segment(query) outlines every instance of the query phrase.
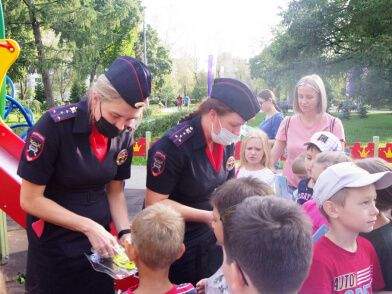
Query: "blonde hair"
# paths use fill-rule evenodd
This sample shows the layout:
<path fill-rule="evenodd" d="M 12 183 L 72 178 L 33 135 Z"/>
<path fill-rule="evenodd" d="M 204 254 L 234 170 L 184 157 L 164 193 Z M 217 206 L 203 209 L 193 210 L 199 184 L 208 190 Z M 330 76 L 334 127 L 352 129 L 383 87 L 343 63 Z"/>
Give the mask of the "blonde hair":
<path fill-rule="evenodd" d="M 326 93 L 325 86 L 322 80 L 319 75 L 313 74 L 311 75 L 305 76 L 300 79 L 297 84 L 295 88 L 293 104 L 294 111 L 297 113 L 302 113 L 298 103 L 298 88 L 301 86 L 308 86 L 314 90 L 318 93 L 318 105 L 317 109 L 318 113 L 325 113 L 327 109 L 327 97 Z"/>
<path fill-rule="evenodd" d="M 132 222 L 131 228 L 132 240 L 133 245 L 137 248 L 141 261 L 147 266 L 152 269 L 161 269 L 168 268 L 178 257 L 184 237 L 185 228 L 185 224 L 181 215 L 172 208 L 163 204 L 158 203 L 146 208 L 136 215 Z"/>
<path fill-rule="evenodd" d="M 245 157 L 245 150 L 248 142 L 252 139 L 256 138 L 261 140 L 261 148 L 263 152 L 264 153 L 260 162 L 264 167 L 271 168 L 271 161 L 270 152 L 271 152 L 267 134 L 264 132 L 260 130 L 255 130 L 246 135 L 246 137 L 242 140 L 241 144 L 240 155 L 240 165 L 243 166 L 247 164 L 247 161 Z"/>
<path fill-rule="evenodd" d="M 99 100 L 99 101 L 104 102 L 110 102 L 114 100 L 123 99 L 104 74 L 101 74 L 90 88 L 88 91 L 87 99 L 88 107 L 90 114 L 90 122 L 94 121 L 94 118 L 92 110 L 92 97 L 93 93 L 94 93 L 98 94 Z M 141 122 L 143 117 L 143 112 L 138 119 L 136 125 L 140 125 Z"/>
<path fill-rule="evenodd" d="M 99 101 L 104 101 L 108 102 L 119 99 L 123 99 L 122 98 L 115 88 L 114 88 L 110 82 L 104 74 L 101 74 L 88 90 L 87 95 L 87 99 L 88 109 L 90 117 L 90 122 L 94 121 L 94 115 L 92 109 L 92 100 L 93 94 L 98 94 Z"/>
<path fill-rule="evenodd" d="M 107 78 L 104 74 L 101 74 L 90 88 L 88 92 L 94 92 L 99 94 L 100 101 L 110 101 L 118 99 L 122 99 L 121 95 L 120 95 Z"/>

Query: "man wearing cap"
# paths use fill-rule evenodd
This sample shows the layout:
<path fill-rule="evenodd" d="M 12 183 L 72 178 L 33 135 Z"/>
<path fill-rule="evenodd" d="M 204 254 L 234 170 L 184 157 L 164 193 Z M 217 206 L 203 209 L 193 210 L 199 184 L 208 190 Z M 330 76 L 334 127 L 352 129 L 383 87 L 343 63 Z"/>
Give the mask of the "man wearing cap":
<path fill-rule="evenodd" d="M 328 219 L 330 229 L 315 245 L 312 264 L 309 275 L 302 288 L 300 293 L 373 293 L 383 289 L 385 285 L 376 252 L 371 243 L 358 234 L 362 232 L 370 232 L 373 228 L 377 217 L 378 211 L 375 205 L 376 189 L 384 189 L 392 185 L 392 172 L 383 172 L 371 174 L 350 162 L 343 162 L 331 166 L 321 173 L 315 184 L 313 197 L 321 211 Z"/>
<path fill-rule="evenodd" d="M 112 256 L 118 240 L 109 233 L 109 223 L 113 221 L 121 241 L 129 236 L 130 229 L 123 189 L 123 181 L 130 177 L 130 166 L 132 158 L 131 144 L 136 121 L 139 119 L 151 89 L 151 79 L 150 72 L 144 64 L 133 58 L 125 56 L 116 59 L 104 74 L 100 75 L 87 94 L 86 100 L 75 104 L 57 107 L 46 112 L 31 130 L 27 139 L 18 168 L 18 174 L 22 179 L 20 199 L 21 206 L 28 214 L 27 220 L 28 252 L 26 288 L 28 293 L 113 293 L 113 281 L 108 275 L 94 271 L 85 255 L 93 249 L 102 256 Z"/>
<path fill-rule="evenodd" d="M 202 102 L 196 111 L 170 130 L 159 140 L 152 147 L 149 151 L 147 170 L 147 181 L 146 206 L 159 202 L 173 207 L 180 212 L 186 222 L 185 244 L 187 252 L 170 268 L 170 278 L 173 283 L 191 282 L 195 285 L 199 280 L 213 274 L 222 265 L 222 253 L 221 248 L 217 246 L 215 237 L 210 227 L 212 220 L 212 209 L 209 199 L 212 191 L 234 175 L 235 160 L 233 155 L 234 143 L 239 140 L 241 126 L 259 112 L 259 105 L 256 98 L 245 84 L 235 79 L 222 78 L 215 80 L 210 97 Z"/>

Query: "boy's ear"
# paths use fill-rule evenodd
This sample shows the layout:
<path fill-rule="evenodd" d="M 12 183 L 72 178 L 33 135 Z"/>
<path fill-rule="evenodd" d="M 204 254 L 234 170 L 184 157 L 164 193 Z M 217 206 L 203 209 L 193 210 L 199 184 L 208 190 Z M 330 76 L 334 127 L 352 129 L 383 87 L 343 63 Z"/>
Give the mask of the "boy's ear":
<path fill-rule="evenodd" d="M 334 219 L 338 218 L 339 215 L 338 210 L 335 203 L 331 201 L 328 200 L 323 203 L 322 207 L 325 212 L 330 218 L 334 218 Z"/>
<path fill-rule="evenodd" d="M 186 248 L 185 247 L 184 243 L 181 244 L 176 260 L 177 258 L 177 260 L 181 258 L 184 253 Z"/>
<path fill-rule="evenodd" d="M 232 262 L 227 266 L 229 267 L 229 271 L 231 283 L 231 289 L 233 292 L 234 293 L 242 293 L 245 286 L 246 286 L 246 282 L 242 273 L 241 270 L 236 262 Z"/>
<path fill-rule="evenodd" d="M 130 241 L 126 239 L 124 243 L 124 245 L 126 253 L 130 260 L 135 261 L 137 259 L 138 255 L 137 249 L 135 247 Z"/>

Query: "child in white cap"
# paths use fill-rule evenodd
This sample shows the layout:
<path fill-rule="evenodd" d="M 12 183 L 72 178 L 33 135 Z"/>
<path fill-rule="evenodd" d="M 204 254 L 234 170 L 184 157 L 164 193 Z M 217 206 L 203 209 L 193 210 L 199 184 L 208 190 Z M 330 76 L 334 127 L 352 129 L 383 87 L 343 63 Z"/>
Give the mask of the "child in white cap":
<path fill-rule="evenodd" d="M 322 213 L 327 217 L 330 228 L 328 232 L 315 244 L 312 265 L 308 276 L 299 293 L 370 293 L 381 290 L 385 287 L 377 255 L 371 243 L 362 237 L 358 236 L 360 232 L 370 232 L 373 228 L 377 217 L 378 211 L 375 205 L 376 189 L 385 189 L 392 184 L 392 172 L 383 172 L 371 174 L 350 162 L 343 162 L 329 167 L 321 173 L 316 182 L 313 196 Z"/>
<path fill-rule="evenodd" d="M 335 135 L 330 132 L 323 131 L 321 132 L 317 132 L 313 134 L 309 142 L 306 142 L 307 150 L 306 148 L 304 163 L 301 159 L 302 164 L 297 163 L 296 161 L 293 165 L 303 165 L 306 171 L 307 177 L 301 180 L 298 185 L 298 190 L 296 198 L 297 203 L 303 204 L 312 198 L 313 192 L 313 188 L 315 181 L 311 174 L 311 169 L 316 156 L 321 152 L 332 151 L 342 151 L 342 146 L 340 141 Z"/>

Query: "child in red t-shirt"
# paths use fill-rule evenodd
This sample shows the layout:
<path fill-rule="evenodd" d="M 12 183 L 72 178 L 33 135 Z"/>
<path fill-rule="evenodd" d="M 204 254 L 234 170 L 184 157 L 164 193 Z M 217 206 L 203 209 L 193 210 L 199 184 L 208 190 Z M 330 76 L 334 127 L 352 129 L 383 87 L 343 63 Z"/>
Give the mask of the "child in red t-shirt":
<path fill-rule="evenodd" d="M 179 213 L 167 206 L 162 204 L 155 204 L 148 207 L 136 215 L 131 224 L 131 242 L 125 242 L 126 252 L 130 259 L 134 261 L 138 269 L 139 275 L 139 284 L 136 290 L 129 289 L 126 293 L 131 294 L 155 293 L 158 294 L 191 294 L 196 293 L 195 287 L 188 283 L 179 285 L 175 285 L 170 282 L 168 276 L 170 267 L 173 262 L 181 257 L 185 250 L 185 247 L 183 243 L 185 227 L 184 221 Z"/>
<path fill-rule="evenodd" d="M 371 174 L 350 162 L 343 162 L 329 167 L 321 173 L 315 184 L 313 197 L 322 212 L 328 219 L 330 228 L 326 235 L 317 242 L 314 248 L 312 265 L 308 276 L 301 289 L 300 293 L 337 293 L 341 294 L 352 293 L 372 293 L 385 287 L 377 255 L 371 243 L 365 239 L 358 236 L 360 232 L 370 232 L 373 228 L 377 217 L 378 211 L 375 205 L 376 189 L 384 189 L 392 184 L 392 172 L 386 172 Z"/>

